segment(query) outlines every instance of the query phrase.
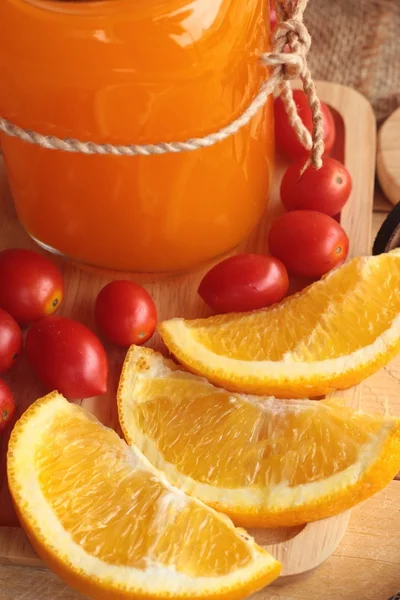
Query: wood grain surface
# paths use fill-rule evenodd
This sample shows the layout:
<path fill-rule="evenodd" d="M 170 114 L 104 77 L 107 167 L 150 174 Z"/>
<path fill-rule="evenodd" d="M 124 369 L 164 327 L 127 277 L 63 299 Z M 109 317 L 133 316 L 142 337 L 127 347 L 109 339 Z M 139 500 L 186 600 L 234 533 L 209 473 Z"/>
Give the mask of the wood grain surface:
<path fill-rule="evenodd" d="M 400 107 L 386 120 L 380 129 L 378 135 L 377 168 L 377 173 L 380 184 L 386 196 L 392 204 L 397 204 L 400 200 Z"/>
<path fill-rule="evenodd" d="M 364 98 L 352 90 L 334 84 L 320 83 L 319 88 L 321 98 L 333 107 L 338 131 L 335 155 L 346 164 L 353 177 L 353 189 L 352 196 L 342 215 L 342 224 L 350 236 L 352 256 L 369 253 L 371 246 L 371 231 L 375 154 L 375 123 L 371 107 Z M 349 512 L 331 519 L 288 530 L 265 530 L 255 536 L 263 542 L 284 565 L 283 574 L 288 578 L 310 571 L 331 555 L 344 535 L 348 523 Z M 145 283 L 160 309 L 160 319 L 179 315 L 188 317 L 208 314 L 205 308 L 198 300 L 195 291 L 205 269 L 191 275 Z M 61 263 L 67 283 L 66 299 L 62 312 L 79 319 L 93 328 L 93 302 L 100 288 L 108 281 L 121 275 L 84 269 L 67 263 Z M 38 560 L 27 545 L 22 533 L 13 527 L 18 524 L 9 499 L 4 469 L 6 441 L 3 437 L 0 472 L 0 562 L 6 571 L 17 568 L 6 563 L 39 565 Z M 351 403 L 366 410 L 385 411 L 389 402 L 391 411 L 400 414 L 400 399 L 393 392 L 400 367 L 393 363 L 383 373 L 376 375 L 361 386 L 345 393 Z M 34 246 L 19 225 L 11 203 L 3 170 L 0 174 L 0 242 L 1 246 Z M 90 399 L 82 403 L 105 423 L 118 429 L 115 401 L 115 389 L 124 352 L 109 347 L 111 368 L 110 391 L 107 397 Z M 10 376 L 10 385 L 17 391 L 18 415 L 44 391 L 35 381 L 23 359 Z M 264 251 L 268 223 L 279 211 L 278 193 L 280 168 L 274 182 L 268 215 L 250 240 L 238 250 Z M 259 600 L 270 598 L 263 592 L 256 596 Z M 160 348 L 160 342 L 156 337 L 151 344 Z"/>

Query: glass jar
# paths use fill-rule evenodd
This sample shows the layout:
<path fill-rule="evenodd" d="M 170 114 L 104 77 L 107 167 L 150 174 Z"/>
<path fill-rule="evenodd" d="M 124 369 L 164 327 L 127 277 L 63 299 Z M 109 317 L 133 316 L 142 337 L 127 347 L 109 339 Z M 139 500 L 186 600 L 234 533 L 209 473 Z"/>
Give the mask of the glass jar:
<path fill-rule="evenodd" d="M 109 0 L 98 1 L 26 0 L 0 0 L 0 115 L 19 126 L 48 135 L 111 144 L 139 144 L 178 141 L 209 134 L 232 122 L 251 102 L 267 74 L 258 56 L 269 47 L 268 0 Z M 42 245 L 78 261 L 106 268 L 138 272 L 173 272 L 185 270 L 232 249 L 249 235 L 262 216 L 268 199 L 273 152 L 272 109 L 271 99 L 243 130 L 212 147 L 185 153 L 143 157 L 129 157 L 74 154 L 45 149 L 2 134 L 0 140 L 17 213 L 27 232 Z"/>

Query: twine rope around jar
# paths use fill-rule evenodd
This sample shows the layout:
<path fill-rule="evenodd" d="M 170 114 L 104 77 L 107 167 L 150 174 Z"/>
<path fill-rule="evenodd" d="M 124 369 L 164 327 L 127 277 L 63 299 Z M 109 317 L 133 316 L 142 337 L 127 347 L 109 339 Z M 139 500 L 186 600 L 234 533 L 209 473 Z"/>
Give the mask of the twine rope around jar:
<path fill-rule="evenodd" d="M 47 149 L 91 155 L 140 156 L 162 155 L 168 153 L 179 153 L 211 147 L 233 135 L 246 126 L 262 107 L 266 104 L 268 96 L 276 90 L 281 97 L 290 123 L 304 147 L 310 151 L 310 161 L 316 169 L 322 167 L 322 157 L 324 149 L 321 107 L 306 59 L 312 41 L 303 20 L 303 14 L 309 0 L 276 0 L 277 24 L 272 35 L 272 52 L 261 53 L 260 60 L 267 67 L 272 67 L 272 71 L 251 103 L 240 116 L 217 132 L 179 142 L 163 142 L 155 144 L 134 144 L 126 145 L 100 144 L 90 141 L 82 141 L 71 138 L 62 139 L 52 135 L 44 135 L 38 132 L 22 128 L 0 116 L 0 131 L 7 135 Z M 313 130 L 311 135 L 298 115 L 289 81 L 300 77 L 312 114 Z M 284 51 L 287 46 L 290 51 Z"/>

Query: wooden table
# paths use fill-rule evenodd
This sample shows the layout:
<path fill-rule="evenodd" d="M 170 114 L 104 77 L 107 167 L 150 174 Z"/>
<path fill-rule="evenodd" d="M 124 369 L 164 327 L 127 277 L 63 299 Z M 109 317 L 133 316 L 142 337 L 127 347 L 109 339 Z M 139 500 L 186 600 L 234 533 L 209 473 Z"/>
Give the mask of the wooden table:
<path fill-rule="evenodd" d="M 382 492 L 361 505 L 353 509 L 348 530 L 343 541 L 331 557 L 318 569 L 305 578 L 291 582 L 282 587 L 270 587 L 268 600 L 386 600 L 400 591 L 400 480 L 395 480 Z M 52 573 L 46 570 L 4 565 L 0 565 L 0 600 L 82 600 L 82 596 L 70 589 Z M 391 206 L 378 188 L 375 195 L 375 210 L 373 218 L 373 236 L 375 235 Z M 387 377 L 387 386 L 400 386 L 400 373 L 389 366 L 378 377 Z M 371 378 L 371 393 L 373 393 L 374 378 Z"/>

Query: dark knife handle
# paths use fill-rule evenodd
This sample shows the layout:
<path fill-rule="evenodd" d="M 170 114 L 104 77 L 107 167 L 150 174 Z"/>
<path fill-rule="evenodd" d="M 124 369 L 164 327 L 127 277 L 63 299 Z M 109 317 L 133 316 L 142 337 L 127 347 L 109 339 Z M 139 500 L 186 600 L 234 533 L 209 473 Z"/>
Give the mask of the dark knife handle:
<path fill-rule="evenodd" d="M 374 241 L 373 250 L 373 255 L 378 255 L 382 253 L 388 252 L 400 246 L 400 203 L 399 201 L 388 214 L 381 226 Z"/>

